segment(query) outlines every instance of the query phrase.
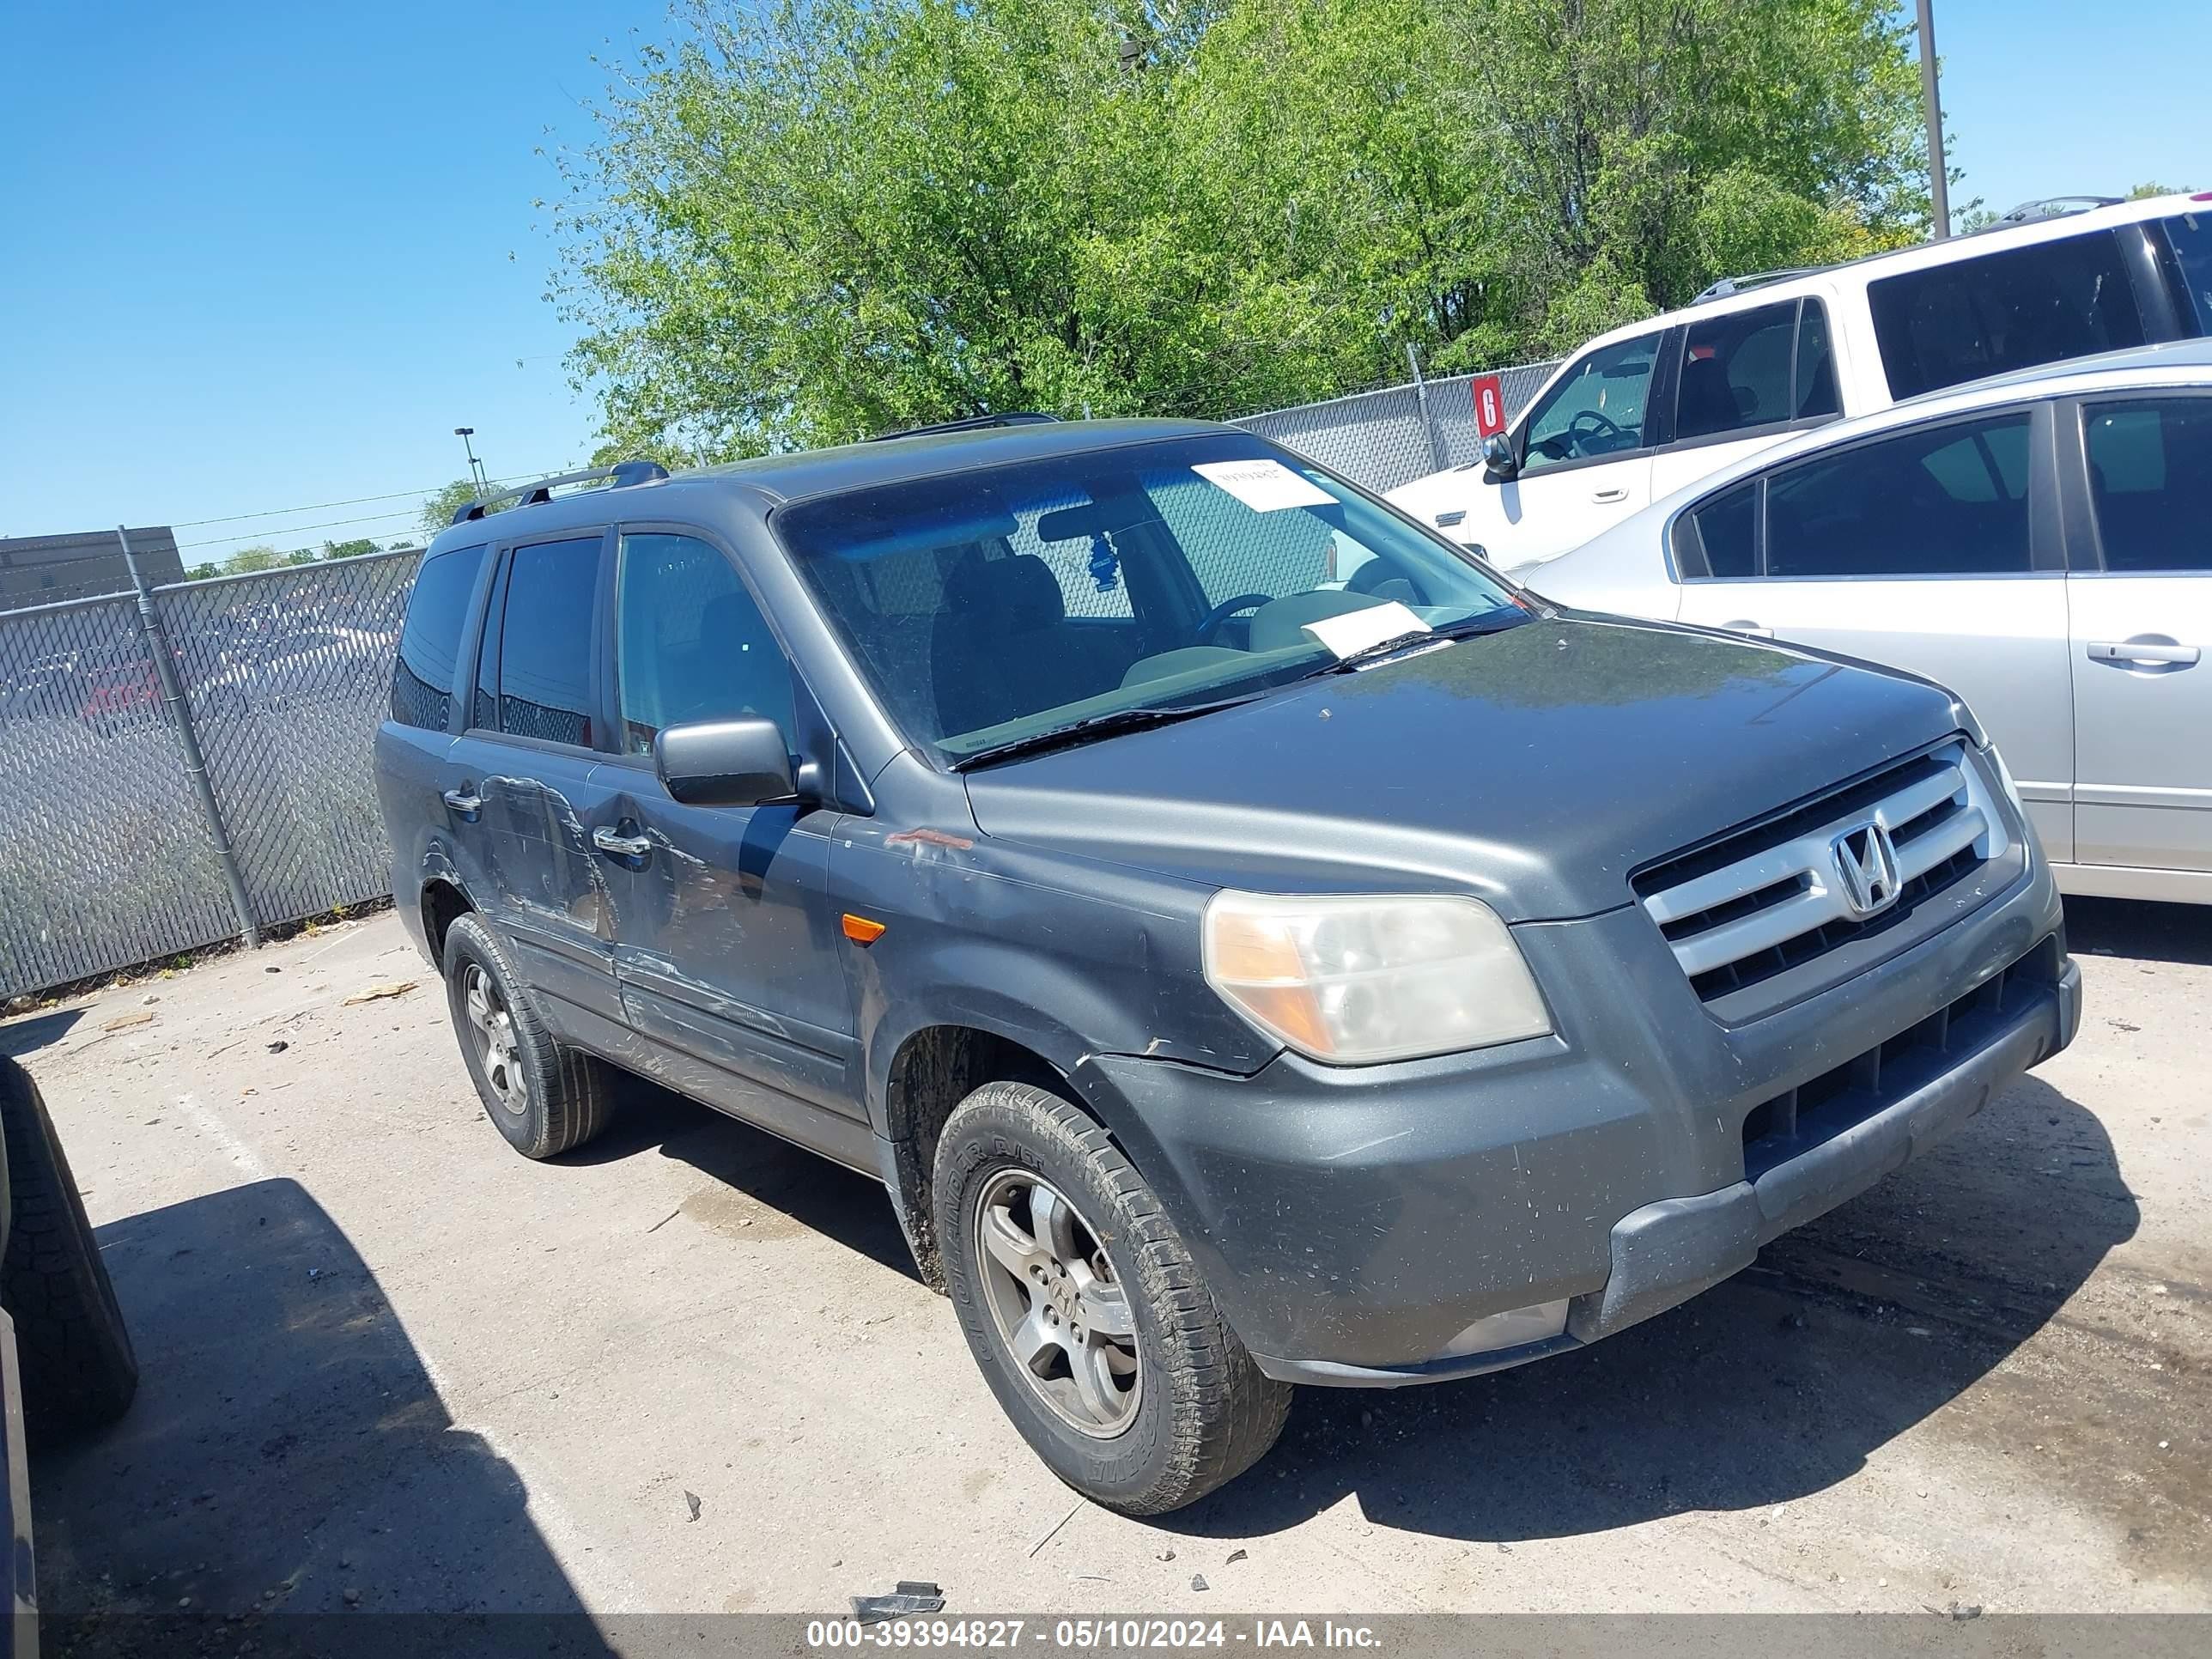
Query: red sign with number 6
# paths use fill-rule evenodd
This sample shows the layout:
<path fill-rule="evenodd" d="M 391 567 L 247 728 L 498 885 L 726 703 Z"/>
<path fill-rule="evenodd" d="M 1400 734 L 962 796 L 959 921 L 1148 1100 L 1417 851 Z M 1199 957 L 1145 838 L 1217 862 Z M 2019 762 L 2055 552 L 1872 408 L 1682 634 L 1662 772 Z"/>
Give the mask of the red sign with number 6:
<path fill-rule="evenodd" d="M 1506 421 L 1504 411 L 1501 376 L 1492 374 L 1475 378 L 1470 384 L 1478 434 L 1485 438 L 1506 430 Z"/>

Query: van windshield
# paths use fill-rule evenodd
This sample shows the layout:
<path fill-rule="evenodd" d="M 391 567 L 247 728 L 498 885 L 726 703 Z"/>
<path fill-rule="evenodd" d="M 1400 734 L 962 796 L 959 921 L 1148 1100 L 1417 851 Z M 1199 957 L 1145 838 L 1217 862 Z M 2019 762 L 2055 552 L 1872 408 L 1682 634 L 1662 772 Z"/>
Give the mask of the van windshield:
<path fill-rule="evenodd" d="M 1212 703 L 1300 678 L 1389 639 L 1445 630 L 1512 609 L 1508 592 L 1453 550 L 1289 453 L 1252 436 L 1227 433 L 1130 444 L 845 492 L 779 509 L 770 524 L 886 708 L 905 733 L 950 763 L 1097 719 Z"/>

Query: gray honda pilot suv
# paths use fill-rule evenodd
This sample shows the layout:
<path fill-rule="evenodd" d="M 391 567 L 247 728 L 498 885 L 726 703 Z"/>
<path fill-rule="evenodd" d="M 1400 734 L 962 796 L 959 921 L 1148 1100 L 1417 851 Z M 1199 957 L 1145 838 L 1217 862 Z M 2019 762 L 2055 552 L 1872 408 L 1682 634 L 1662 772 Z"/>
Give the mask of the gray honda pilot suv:
<path fill-rule="evenodd" d="M 1103 1504 L 1139 1514 L 1183 1505 L 1240 1474 L 1271 1446 L 1296 1383 L 1384 1387 L 1471 1376 L 1586 1345 L 1685 1300 L 1914 1155 L 2072 1038 L 2080 995 L 2055 890 L 2002 764 L 1964 704 L 1923 679 L 1735 636 L 1552 610 L 1331 473 L 1243 432 L 1198 423 L 1004 419 L 669 476 L 647 463 L 534 485 L 504 511 L 466 507 L 422 561 L 376 760 L 399 913 L 446 979 L 464 1059 L 494 1124 L 533 1158 L 575 1148 L 606 1121 L 614 1067 L 644 1074 L 884 1182 L 924 1279 L 948 1292 L 988 1386 L 1054 1473 Z"/>

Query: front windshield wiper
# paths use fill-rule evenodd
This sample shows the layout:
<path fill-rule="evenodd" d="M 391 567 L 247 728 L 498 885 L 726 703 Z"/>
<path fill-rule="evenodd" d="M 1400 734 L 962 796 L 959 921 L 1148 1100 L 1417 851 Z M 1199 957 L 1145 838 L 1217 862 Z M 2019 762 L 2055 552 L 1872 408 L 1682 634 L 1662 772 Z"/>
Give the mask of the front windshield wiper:
<path fill-rule="evenodd" d="M 1256 701 L 1263 693 L 1256 692 L 1194 704 L 1145 707 L 1110 711 L 985 748 L 951 761 L 954 771 L 963 771 L 1001 761 L 1071 747 L 1100 738 L 1170 724 Z"/>
<path fill-rule="evenodd" d="M 1497 633 L 1534 620 L 1531 614 L 1515 606 L 1507 606 L 1441 627 L 1408 630 L 1313 668 L 1309 677 L 1352 672 L 1395 656 L 1411 654 L 1435 644 Z"/>

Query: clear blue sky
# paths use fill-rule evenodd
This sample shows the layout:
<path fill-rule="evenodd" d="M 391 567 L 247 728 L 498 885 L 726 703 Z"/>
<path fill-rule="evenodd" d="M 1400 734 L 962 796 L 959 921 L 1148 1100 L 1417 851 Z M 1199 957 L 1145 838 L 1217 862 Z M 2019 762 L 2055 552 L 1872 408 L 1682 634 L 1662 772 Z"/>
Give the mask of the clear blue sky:
<path fill-rule="evenodd" d="M 560 469 L 592 447 L 593 410 L 571 392 L 562 358 L 574 334 L 541 296 L 556 254 L 534 202 L 559 186 L 538 146 L 589 137 L 582 101 L 600 96 L 610 74 L 590 59 L 631 60 L 634 29 L 667 34 L 661 0 L 380 0 L 374 5 L 33 0 L 11 8 L 0 88 L 0 201 L 7 204 L 0 282 L 0 535 L 170 523 L 436 487 L 464 470 L 454 425 L 472 424 L 495 475 Z M 2146 0 L 2088 9 L 2055 0 L 1937 0 L 1937 31 L 1962 201 L 1978 194 L 2000 210 L 2028 196 L 2124 190 L 2147 179 L 2212 188 L 2212 88 L 2204 69 L 2212 27 L 2207 0 Z M 193 561 L 258 540 L 291 546 L 413 528 L 413 497 L 179 530 Z"/>

